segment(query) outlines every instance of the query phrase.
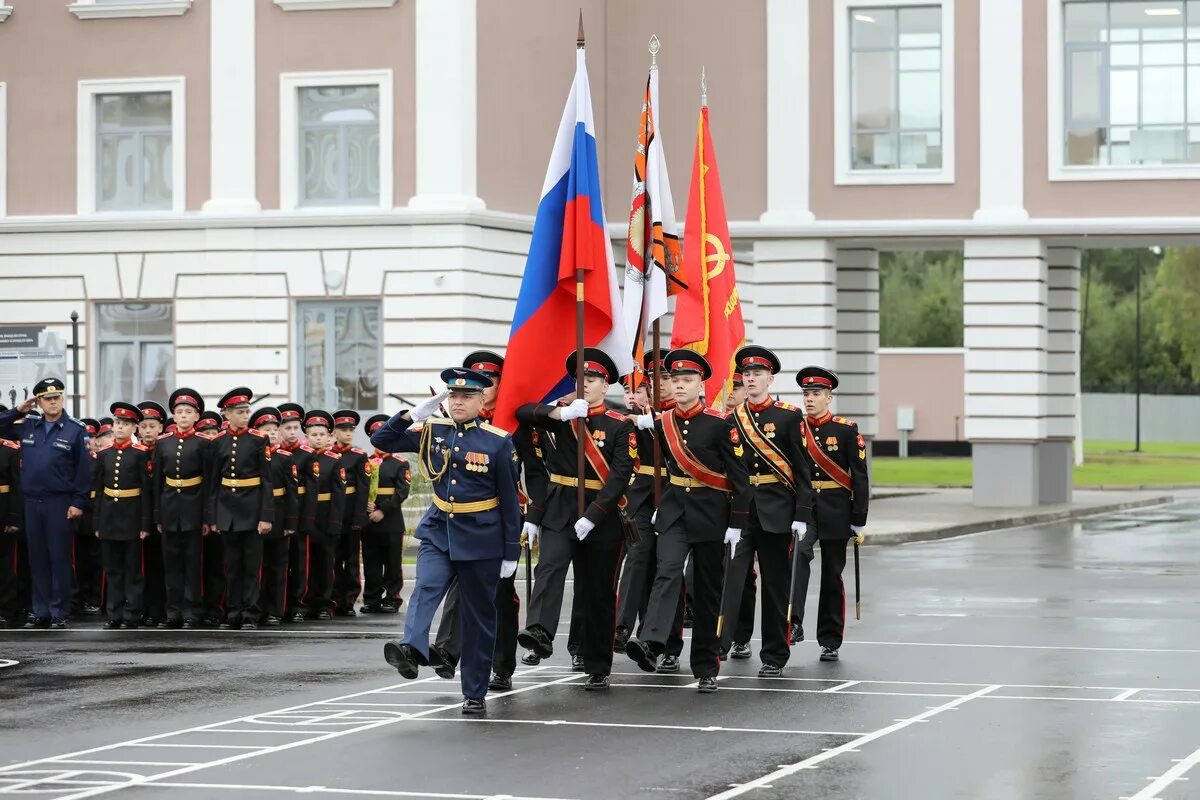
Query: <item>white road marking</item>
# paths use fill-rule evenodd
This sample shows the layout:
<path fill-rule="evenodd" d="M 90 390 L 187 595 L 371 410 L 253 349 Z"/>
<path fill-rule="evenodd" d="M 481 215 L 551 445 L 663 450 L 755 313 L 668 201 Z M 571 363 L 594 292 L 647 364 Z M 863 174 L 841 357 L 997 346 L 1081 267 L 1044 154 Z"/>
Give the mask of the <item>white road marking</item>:
<path fill-rule="evenodd" d="M 425 792 L 415 792 L 395 790 L 348 789 L 324 786 L 293 786 L 242 784 L 228 784 L 156 782 L 155 787 L 213 790 L 275 791 L 304 794 L 317 793 L 344 794 L 348 795 L 413 798 L 430 798 L 438 800 L 532 800 L 570 800 L 565 798 L 536 797 L 520 795 L 472 794 Z"/>
<path fill-rule="evenodd" d="M 1112 698 L 1113 701 L 1122 701 L 1126 700 L 1141 690 L 1136 688 L 1127 689 Z"/>
<path fill-rule="evenodd" d="M 934 642 L 872 641 L 854 640 L 853 645 L 931 647 L 1001 649 L 1068 651 L 1140 653 L 1151 654 L 1200 654 L 1200 649 L 1150 648 L 1138 648 L 1087 646 L 1045 645 L 999 644 Z"/>
<path fill-rule="evenodd" d="M 754 728 L 719 726 L 702 726 L 584 721 L 521 719 L 499 718 L 463 718 L 439 717 L 425 720 L 427 722 L 484 723 L 542 725 L 550 726 L 559 725 L 587 727 L 596 727 L 698 732 L 756 733 L 786 735 L 808 735 L 855 737 L 865 735 L 861 732 L 814 730 Z"/>
<path fill-rule="evenodd" d="M 823 690 L 822 691 L 826 693 L 836 693 L 844 689 L 846 689 L 859 684 L 861 681 L 851 680 Z"/>
<path fill-rule="evenodd" d="M 899 721 L 831 749 L 790 765 L 782 766 L 774 772 L 709 797 L 708 800 L 730 800 L 758 788 L 765 788 L 774 782 L 803 770 L 812 768 L 843 753 L 856 751 L 861 746 L 908 727 L 913 724 L 923 722 L 943 712 L 957 707 L 1002 688 L 1001 685 L 990 685 L 967 695 L 960 696 L 950 702 Z"/>
<path fill-rule="evenodd" d="M 1176 781 L 1187 780 L 1183 775 L 1200 762 L 1200 748 L 1184 758 L 1179 760 L 1168 771 L 1157 777 L 1150 784 L 1133 796 L 1128 800 L 1157 800 L 1159 792 L 1166 788 Z"/>
<path fill-rule="evenodd" d="M 16 660 L 8 659 L 0 659 L 0 668 L 12 667 L 18 665 L 20 662 Z"/>

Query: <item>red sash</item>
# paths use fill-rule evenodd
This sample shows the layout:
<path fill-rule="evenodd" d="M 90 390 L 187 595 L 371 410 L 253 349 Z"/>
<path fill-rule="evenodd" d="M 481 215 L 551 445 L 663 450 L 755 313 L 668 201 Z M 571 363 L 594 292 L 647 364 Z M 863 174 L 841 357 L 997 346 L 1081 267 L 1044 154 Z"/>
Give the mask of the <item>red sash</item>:
<path fill-rule="evenodd" d="M 824 471 L 840 486 L 851 492 L 851 477 L 849 473 L 830 458 L 821 448 L 807 418 L 804 418 L 806 446 L 807 452 L 817 466 Z"/>
<path fill-rule="evenodd" d="M 611 473 L 610 465 L 591 436 L 586 434 L 587 428 L 586 419 L 583 419 L 580 426 L 586 431 L 583 437 L 583 447 L 585 459 L 595 472 L 602 484 L 607 483 Z M 624 508 L 627 502 L 623 494 L 618 501 L 618 508 Z M 578 432 L 575 425 L 569 425 L 572 432 L 578 440 Z"/>
<path fill-rule="evenodd" d="M 677 464 L 688 476 L 710 488 L 728 492 L 733 491 L 732 483 L 723 475 L 711 470 L 698 460 L 684 444 L 675 419 L 675 408 L 664 412 L 661 418 L 665 441 Z"/>

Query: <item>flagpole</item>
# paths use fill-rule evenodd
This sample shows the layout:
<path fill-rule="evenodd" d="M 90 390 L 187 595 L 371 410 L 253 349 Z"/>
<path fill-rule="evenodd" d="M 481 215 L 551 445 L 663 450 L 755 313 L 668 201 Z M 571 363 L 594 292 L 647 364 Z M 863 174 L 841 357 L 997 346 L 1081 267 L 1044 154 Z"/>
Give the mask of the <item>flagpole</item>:
<path fill-rule="evenodd" d="M 576 398 L 584 398 L 584 329 L 585 307 L 584 269 L 577 262 L 576 271 L 576 354 L 575 364 Z M 587 434 L 586 417 L 575 420 L 577 444 L 577 502 L 578 518 L 582 518 L 586 512 L 584 438 Z M 583 50 L 585 46 L 582 11 L 580 8 L 577 41 L 577 50 Z"/>
<path fill-rule="evenodd" d="M 652 413 L 656 419 L 661 414 L 659 353 L 660 349 L 660 322 L 657 316 L 652 324 L 652 348 L 653 377 L 647 374 Z M 662 462 L 661 445 L 657 435 L 652 436 L 653 497 L 655 509 L 661 504 L 662 486 L 660 473 Z M 646 268 L 647 286 L 650 282 L 651 270 L 658 267 L 653 261 L 653 220 L 649 217 L 646 221 L 646 237 L 650 239 L 648 248 L 643 241 L 643 254 L 650 254 L 651 262 L 645 264 Z M 651 70 L 657 69 L 657 54 L 661 48 L 661 41 L 653 34 L 648 43 L 648 50 L 651 56 Z M 644 289 L 643 294 L 644 305 L 648 307 L 649 295 Z M 649 173 L 645 178 L 649 181 Z"/>

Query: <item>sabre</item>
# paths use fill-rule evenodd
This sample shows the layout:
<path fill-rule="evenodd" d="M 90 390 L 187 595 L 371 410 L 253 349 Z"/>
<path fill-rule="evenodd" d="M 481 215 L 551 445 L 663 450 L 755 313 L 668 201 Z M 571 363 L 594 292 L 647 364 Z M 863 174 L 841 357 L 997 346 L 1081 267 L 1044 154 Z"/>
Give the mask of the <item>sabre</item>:
<path fill-rule="evenodd" d="M 859 561 L 859 543 L 856 537 L 854 543 L 854 564 L 855 586 L 855 606 L 856 622 L 861 620 L 860 572 Z"/>
<path fill-rule="evenodd" d="M 532 564 L 532 548 L 527 542 L 525 546 L 525 571 L 526 581 L 525 594 L 527 614 L 531 604 L 531 589 L 533 581 Z"/>
<path fill-rule="evenodd" d="M 793 603 L 799 574 L 801 554 L 799 550 L 803 534 L 793 534 L 791 572 L 786 615 L 785 619 L 788 632 L 789 644 L 796 644 L 791 639 Z"/>
<path fill-rule="evenodd" d="M 729 589 L 729 575 L 733 562 L 733 546 L 731 545 L 725 562 L 720 603 L 721 602 L 716 628 L 716 635 L 719 641 L 722 635 L 724 626 L 724 612 L 726 605 L 727 593 Z"/>

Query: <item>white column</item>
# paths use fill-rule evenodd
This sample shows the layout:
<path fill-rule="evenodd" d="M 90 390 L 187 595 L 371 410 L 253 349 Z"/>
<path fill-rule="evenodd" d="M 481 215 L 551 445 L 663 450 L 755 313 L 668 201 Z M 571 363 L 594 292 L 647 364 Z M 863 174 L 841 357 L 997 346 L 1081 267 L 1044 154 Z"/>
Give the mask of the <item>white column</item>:
<path fill-rule="evenodd" d="M 485 208 L 478 195 L 476 173 L 477 79 L 476 0 L 416 0 L 415 74 L 416 86 L 416 195 L 410 199 L 409 206 L 422 209 L 469 210 Z"/>
<path fill-rule="evenodd" d="M 809 0 L 767 0 L 767 209 L 761 218 L 765 223 L 794 224 L 811 222 L 815 219 L 810 209 L 810 105 Z"/>
<path fill-rule="evenodd" d="M 980 205 L 974 216 L 976 220 L 997 223 L 1020 221 L 1028 218 L 1023 201 L 1024 156 L 1023 151 L 1023 103 L 1022 86 L 1023 58 L 1022 3 L 1011 0 L 979 0 L 980 25 L 979 34 L 980 160 Z"/>
<path fill-rule="evenodd" d="M 1038 239 L 975 239 L 964 242 L 965 435 L 972 442 L 974 503 L 981 506 L 1037 506 L 1041 501 L 1041 444 L 1047 437 L 1048 299 L 1048 272 L 1045 247 Z"/>
<path fill-rule="evenodd" d="M 203 211 L 213 213 L 252 213 L 262 209 L 256 195 L 256 122 L 255 3 L 244 0 L 211 0 L 210 65 L 210 154 L 210 199 L 203 204 Z"/>
<path fill-rule="evenodd" d="M 840 383 L 836 395 L 837 414 L 856 420 L 863 437 L 874 438 L 878 431 L 879 266 L 879 253 L 873 249 L 838 249 L 836 255 L 836 362 Z"/>
<path fill-rule="evenodd" d="M 1081 254 L 1079 248 L 1055 247 L 1047 250 L 1048 273 L 1047 438 L 1043 468 L 1049 469 L 1054 480 L 1043 480 L 1043 502 L 1067 502 L 1070 498 L 1073 465 L 1076 461 L 1082 444 L 1081 412 L 1080 307 Z"/>
<path fill-rule="evenodd" d="M 785 368 L 776 381 L 775 392 L 787 401 L 800 403 L 801 393 L 794 379 L 797 371 L 805 365 L 818 365 L 837 370 L 837 282 L 834 245 L 826 239 L 768 239 L 755 242 L 755 319 L 757 334 L 755 342 L 776 351 Z"/>

